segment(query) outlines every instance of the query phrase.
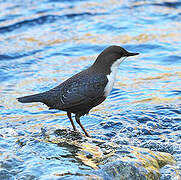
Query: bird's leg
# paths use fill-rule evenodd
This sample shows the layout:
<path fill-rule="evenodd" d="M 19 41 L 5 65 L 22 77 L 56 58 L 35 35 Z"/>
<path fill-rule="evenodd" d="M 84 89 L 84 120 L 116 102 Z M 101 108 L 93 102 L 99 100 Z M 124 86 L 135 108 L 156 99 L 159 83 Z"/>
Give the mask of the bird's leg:
<path fill-rule="evenodd" d="M 72 125 L 74 131 L 76 131 L 76 128 L 72 119 L 71 114 L 72 113 L 67 112 L 67 115 Z"/>
<path fill-rule="evenodd" d="M 84 128 L 80 121 L 80 116 L 79 115 L 75 115 L 76 122 L 77 122 L 84 132 L 87 137 L 90 137 L 86 130 Z"/>

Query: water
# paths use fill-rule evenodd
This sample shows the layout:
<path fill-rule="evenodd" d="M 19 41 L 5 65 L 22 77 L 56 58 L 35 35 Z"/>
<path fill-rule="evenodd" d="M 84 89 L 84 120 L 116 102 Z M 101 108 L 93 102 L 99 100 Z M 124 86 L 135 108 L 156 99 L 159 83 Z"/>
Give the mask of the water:
<path fill-rule="evenodd" d="M 110 45 L 120 45 L 132 52 L 140 52 L 139 56 L 129 58 L 121 64 L 113 91 L 106 101 L 92 110 L 89 116 L 81 117 L 81 122 L 96 142 L 103 141 L 106 145 L 110 142 L 137 147 L 146 147 L 153 151 L 170 153 L 177 162 L 173 165 L 166 165 L 159 169 L 160 177 L 164 179 L 179 179 L 181 172 L 181 152 L 180 148 L 181 138 L 181 112 L 180 108 L 181 94 L 181 56 L 180 52 L 181 26 L 181 1 L 162 0 L 142 1 L 95 0 L 80 1 L 82 0 L 62 1 L 32 1 L 28 0 L 23 3 L 18 0 L 13 0 L 0 1 L 0 104 L 0 179 L 63 179 L 110 178 L 103 173 L 112 166 L 104 162 L 105 167 L 92 160 L 85 159 L 84 155 L 94 157 L 102 157 L 104 150 L 98 143 L 84 139 L 81 146 L 73 139 L 72 132 L 67 129 L 72 127 L 64 111 L 49 110 L 46 106 L 38 103 L 24 104 L 17 102 L 17 97 L 45 91 L 57 85 L 67 78 L 91 65 L 102 50 Z M 49 137 L 51 128 L 65 131 L 70 133 L 70 139 L 65 135 L 60 134 L 60 139 L 64 135 L 63 143 L 47 140 L 43 132 Z"/>

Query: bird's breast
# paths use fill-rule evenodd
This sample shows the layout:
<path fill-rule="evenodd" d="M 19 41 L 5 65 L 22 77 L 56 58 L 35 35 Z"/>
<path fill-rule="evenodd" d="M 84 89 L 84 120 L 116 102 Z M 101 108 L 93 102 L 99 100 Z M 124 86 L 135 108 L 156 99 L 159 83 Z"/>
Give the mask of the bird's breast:
<path fill-rule="evenodd" d="M 115 69 L 113 69 L 109 75 L 107 75 L 108 82 L 105 88 L 105 92 L 104 90 L 105 93 L 106 98 L 110 93 L 113 87 L 115 80 L 116 80 L 117 68 Z"/>
<path fill-rule="evenodd" d="M 111 73 L 107 75 L 108 82 L 105 88 L 105 96 L 107 97 L 110 93 L 113 87 L 114 83 L 116 79 L 116 75 L 118 70 L 118 68 L 122 61 L 123 62 L 125 59 L 125 57 L 123 57 L 119 59 L 113 63 L 110 69 Z"/>

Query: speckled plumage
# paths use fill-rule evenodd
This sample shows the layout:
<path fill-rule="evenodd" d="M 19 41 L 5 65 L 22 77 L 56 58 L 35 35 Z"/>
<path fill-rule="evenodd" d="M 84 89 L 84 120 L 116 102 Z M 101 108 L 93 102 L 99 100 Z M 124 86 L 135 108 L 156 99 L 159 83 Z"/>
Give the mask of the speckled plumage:
<path fill-rule="evenodd" d="M 100 74 L 90 73 L 90 69 L 81 72 L 72 77 L 64 82 L 58 86 L 45 93 L 46 97 L 48 98 L 44 98 L 44 103 L 52 109 L 58 109 L 62 110 L 76 114 L 79 114 L 80 116 L 84 115 L 88 113 L 90 109 L 99 104 L 105 99 L 104 93 L 104 89 L 107 83 L 107 81 L 106 77 L 102 74 Z"/>
<path fill-rule="evenodd" d="M 108 87 L 109 76 L 112 72 L 111 66 L 118 66 L 121 62 L 121 61 L 117 63 L 117 60 L 123 57 L 132 56 L 139 54 L 137 53 L 129 53 L 124 49 L 118 46 L 110 46 L 101 53 L 97 58 L 93 65 L 87 69 L 82 71 L 68 79 L 62 83 L 58 86 L 45 92 L 33 95 L 18 98 L 18 101 L 22 102 L 22 103 L 41 102 L 47 105 L 51 109 L 57 109 L 61 110 L 66 111 L 75 131 L 76 128 L 71 117 L 71 113 L 75 113 L 75 118 L 77 122 L 83 130 L 86 136 L 90 136 L 88 134 L 80 122 L 80 117 L 86 114 L 88 114 L 91 109 L 96 106 L 103 102 L 112 88 L 112 81 L 110 87 Z M 108 92 L 104 91 L 108 88 Z"/>

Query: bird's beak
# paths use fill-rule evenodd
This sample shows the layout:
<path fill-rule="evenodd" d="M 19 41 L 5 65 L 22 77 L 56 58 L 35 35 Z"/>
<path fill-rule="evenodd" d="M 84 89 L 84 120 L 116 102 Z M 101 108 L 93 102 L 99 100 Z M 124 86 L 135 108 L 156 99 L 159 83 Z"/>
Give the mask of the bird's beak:
<path fill-rule="evenodd" d="M 135 53 L 127 52 L 126 56 L 129 57 L 127 56 L 132 56 L 139 55 L 139 53 Z"/>

